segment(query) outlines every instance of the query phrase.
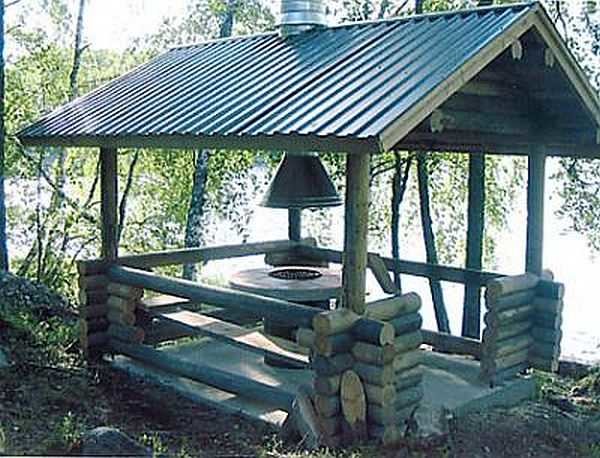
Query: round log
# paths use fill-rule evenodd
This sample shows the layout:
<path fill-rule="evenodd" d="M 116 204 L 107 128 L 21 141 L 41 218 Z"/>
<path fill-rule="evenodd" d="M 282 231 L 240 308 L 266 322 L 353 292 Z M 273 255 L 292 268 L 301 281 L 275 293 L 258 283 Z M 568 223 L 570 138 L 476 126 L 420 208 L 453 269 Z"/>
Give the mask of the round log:
<path fill-rule="evenodd" d="M 485 352 L 487 352 L 494 357 L 501 357 L 525 349 L 530 348 L 534 341 L 532 337 L 529 333 L 528 333 L 502 340 L 486 341 L 483 347 Z"/>
<path fill-rule="evenodd" d="M 561 300 L 564 298 L 565 292 L 565 288 L 564 284 L 545 280 L 541 280 L 538 285 L 536 289 L 537 295 L 545 298 Z"/>
<path fill-rule="evenodd" d="M 538 357 L 544 359 L 558 359 L 560 355 L 561 350 L 561 346 L 558 344 L 546 344 L 537 342 L 532 345 L 531 351 L 531 355 L 534 357 Z"/>
<path fill-rule="evenodd" d="M 315 407 L 320 417 L 325 418 L 338 415 L 341 411 L 341 405 L 339 396 L 336 395 L 332 396 L 315 395 L 314 399 Z"/>
<path fill-rule="evenodd" d="M 373 404 L 381 406 L 386 405 L 393 405 L 395 400 L 396 392 L 396 388 L 392 385 L 386 385 L 382 386 L 367 384 L 363 384 L 366 396 L 367 401 L 369 405 Z"/>
<path fill-rule="evenodd" d="M 108 298 L 108 293 L 104 290 L 89 291 L 85 290 L 81 290 L 79 293 L 79 302 L 80 306 L 87 307 L 97 305 L 101 305 L 105 304 Z"/>
<path fill-rule="evenodd" d="M 119 324 L 115 323 L 111 323 L 108 329 L 108 334 L 110 338 L 114 338 L 126 342 L 135 343 L 139 344 L 143 342 L 145 337 L 145 332 L 141 328 L 130 326 L 126 326 Z"/>
<path fill-rule="evenodd" d="M 394 341 L 394 347 L 397 353 L 402 353 L 413 350 L 418 349 L 423 342 L 423 337 L 420 330 L 412 333 L 403 335 L 397 336 Z"/>
<path fill-rule="evenodd" d="M 493 373 L 489 376 L 487 381 L 491 383 L 494 386 L 500 384 L 504 381 L 509 380 L 515 378 L 518 374 L 523 372 L 529 368 L 529 362 L 523 362 L 513 366 L 509 367 L 505 369 L 500 370 Z"/>
<path fill-rule="evenodd" d="M 79 322 L 80 332 L 85 334 L 89 334 L 97 332 L 104 332 L 107 330 L 109 323 L 105 316 L 100 318 L 96 318 L 87 320 L 85 319 L 80 319 Z"/>
<path fill-rule="evenodd" d="M 125 285 L 113 282 L 110 282 L 107 287 L 107 290 L 111 295 L 120 297 L 124 299 L 128 299 L 138 301 L 143 297 L 143 289 Z"/>
<path fill-rule="evenodd" d="M 422 354 L 420 350 L 415 350 L 410 352 L 409 352 L 398 355 L 394 360 L 393 365 L 396 374 L 412 369 L 421 364 L 422 360 Z"/>
<path fill-rule="evenodd" d="M 352 354 L 357 361 L 378 366 L 382 366 L 391 363 L 396 355 L 396 351 L 393 345 L 389 345 L 379 346 L 362 342 L 356 342 L 352 348 Z"/>
<path fill-rule="evenodd" d="M 548 372 L 552 372 L 554 373 L 558 371 L 559 364 L 558 360 L 554 359 L 548 359 L 542 358 L 532 355 L 529 358 L 529 364 L 535 369 Z"/>
<path fill-rule="evenodd" d="M 535 299 L 535 289 L 530 289 L 528 290 L 520 291 L 496 298 L 490 297 L 486 294 L 486 309 L 499 312 L 503 310 L 510 309 L 529 304 Z"/>
<path fill-rule="evenodd" d="M 562 314 L 541 313 L 537 313 L 534 317 L 533 322 L 535 327 L 540 327 L 548 329 L 560 330 L 562 325 Z"/>
<path fill-rule="evenodd" d="M 353 359 L 351 354 L 340 354 L 332 357 L 325 357 L 318 355 L 313 358 L 312 366 L 318 376 L 331 376 L 338 375 L 351 368 L 353 364 Z"/>
<path fill-rule="evenodd" d="M 423 369 L 419 366 L 417 366 L 412 369 L 398 373 L 396 375 L 395 384 L 394 382 L 396 391 L 402 391 L 416 386 L 422 383 L 423 377 Z"/>
<path fill-rule="evenodd" d="M 423 388 L 421 384 L 414 387 L 396 392 L 395 409 L 398 410 L 406 408 L 420 402 L 423 397 Z"/>
<path fill-rule="evenodd" d="M 135 311 L 137 304 L 137 299 L 124 299 L 118 296 L 111 295 L 108 298 L 106 303 L 110 310 L 111 309 L 121 311 L 125 313 L 132 313 Z"/>
<path fill-rule="evenodd" d="M 109 308 L 107 315 L 108 320 L 110 323 L 114 323 L 119 324 L 131 326 L 135 325 L 136 319 L 135 315 L 133 313 L 125 312 Z"/>
<path fill-rule="evenodd" d="M 341 379 L 341 375 L 335 375 L 327 377 L 323 376 L 319 376 L 315 377 L 314 382 L 314 388 L 316 393 L 323 395 L 331 395 L 339 393 Z"/>
<path fill-rule="evenodd" d="M 527 362 L 529 357 L 529 348 L 524 350 L 520 350 L 510 354 L 497 358 L 495 358 L 489 361 L 486 361 L 485 368 L 488 372 L 494 372 L 503 370 L 513 366 L 516 366 L 524 362 Z M 482 368 L 484 368 L 484 362 L 482 359 Z"/>
<path fill-rule="evenodd" d="M 365 393 L 360 377 L 353 371 L 346 371 L 342 376 L 340 392 L 342 410 L 344 419 L 350 429 L 352 436 L 352 442 L 366 439 L 367 435 L 367 427 L 366 423 L 367 417 L 367 405 Z"/>
<path fill-rule="evenodd" d="M 422 326 L 422 318 L 420 314 L 416 313 L 412 313 L 392 319 L 389 322 L 393 327 L 395 331 L 395 335 L 398 336 L 419 330 Z"/>
<path fill-rule="evenodd" d="M 421 299 L 417 293 L 409 293 L 403 295 L 385 299 L 368 304 L 365 316 L 372 319 L 383 321 L 388 321 L 405 315 L 414 313 L 420 310 L 422 304 Z"/>
<path fill-rule="evenodd" d="M 536 309 L 536 313 L 550 313 L 555 314 L 562 313 L 564 306 L 564 301 L 561 299 L 550 299 L 542 297 L 536 297 L 533 302 Z"/>
<path fill-rule="evenodd" d="M 383 426 L 398 424 L 398 413 L 393 403 L 381 406 L 382 405 L 377 405 L 369 404 L 367 414 L 368 419 L 370 425 L 375 424 Z"/>
<path fill-rule="evenodd" d="M 342 308 L 336 310 L 323 312 L 315 315 L 312 321 L 314 332 L 318 335 L 328 336 L 347 332 L 359 318 L 359 316 L 347 308 Z"/>
<path fill-rule="evenodd" d="M 364 318 L 357 321 L 353 327 L 352 330 L 353 335 L 359 340 L 376 345 L 381 346 L 394 343 L 395 333 L 393 326 L 391 324 L 370 319 L 364 319 Z"/>
<path fill-rule="evenodd" d="M 313 330 L 305 328 L 299 328 L 296 332 L 296 343 L 304 348 L 313 349 L 314 347 L 315 334 Z"/>
<path fill-rule="evenodd" d="M 487 327 L 484 329 L 483 336 L 483 342 L 491 340 L 503 340 L 530 332 L 532 327 L 532 322 L 529 320 L 526 320 L 501 326 Z"/>
<path fill-rule="evenodd" d="M 103 332 L 98 333 L 94 333 L 85 335 L 83 334 L 80 335 L 80 342 L 81 348 L 85 350 L 94 347 L 102 347 L 107 345 L 109 339 L 107 334 Z"/>
<path fill-rule="evenodd" d="M 500 312 L 495 312 L 493 311 L 487 312 L 484 318 L 486 325 L 491 326 L 504 326 L 513 323 L 530 319 L 533 314 L 535 309 L 533 305 L 525 305 L 512 309 L 504 310 Z"/>
<path fill-rule="evenodd" d="M 552 344 L 556 344 L 561 342 L 562 336 L 562 331 L 550 328 L 534 327 L 531 332 L 532 338 L 537 342 Z"/>
<path fill-rule="evenodd" d="M 318 334 L 315 338 L 314 343 L 314 348 L 316 352 L 324 356 L 331 356 L 340 353 L 348 353 L 351 349 L 354 343 L 354 339 L 350 334 L 322 335 Z"/>
<path fill-rule="evenodd" d="M 88 320 L 96 318 L 106 317 L 108 312 L 108 308 L 106 304 L 100 304 L 98 305 L 84 306 L 79 309 L 80 318 Z"/>
<path fill-rule="evenodd" d="M 360 377 L 363 382 L 374 385 L 383 386 L 392 383 L 395 375 L 393 365 L 377 366 L 367 364 L 359 362 L 354 363 L 354 370 Z"/>
<path fill-rule="evenodd" d="M 491 299 L 521 291 L 535 288 L 539 281 L 539 277 L 531 273 L 521 274 L 523 275 L 503 277 L 492 280 L 488 283 L 486 290 L 486 298 L 488 295 Z"/>
<path fill-rule="evenodd" d="M 91 275 L 87 276 L 78 276 L 78 285 L 80 289 L 88 291 L 104 289 L 108 286 L 109 281 L 107 276 L 103 275 Z"/>

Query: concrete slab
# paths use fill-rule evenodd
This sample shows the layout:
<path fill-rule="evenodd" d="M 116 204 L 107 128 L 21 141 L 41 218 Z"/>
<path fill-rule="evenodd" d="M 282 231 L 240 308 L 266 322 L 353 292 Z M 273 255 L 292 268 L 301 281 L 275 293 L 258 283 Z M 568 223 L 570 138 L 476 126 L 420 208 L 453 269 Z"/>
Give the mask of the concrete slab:
<path fill-rule="evenodd" d="M 532 380 L 519 377 L 507 382 L 502 386 L 491 388 L 479 381 L 479 362 L 469 357 L 443 354 L 423 350 L 423 379 L 424 397 L 416 416 L 423 436 L 446 432 L 448 418 L 461 416 L 479 410 L 495 407 L 515 405 L 534 396 L 535 386 Z M 161 348 L 161 350 L 183 360 L 201 362 L 228 372 L 236 373 L 272 386 L 277 387 L 295 395 L 301 385 L 311 385 L 313 373 L 309 370 L 284 369 L 265 365 L 262 356 L 209 339 L 202 339 Z M 193 401 L 219 408 L 230 413 L 235 413 L 278 426 L 282 424 L 288 414 L 268 405 L 160 371 L 124 357 L 114 359 L 114 366 L 132 374 L 176 390 Z"/>

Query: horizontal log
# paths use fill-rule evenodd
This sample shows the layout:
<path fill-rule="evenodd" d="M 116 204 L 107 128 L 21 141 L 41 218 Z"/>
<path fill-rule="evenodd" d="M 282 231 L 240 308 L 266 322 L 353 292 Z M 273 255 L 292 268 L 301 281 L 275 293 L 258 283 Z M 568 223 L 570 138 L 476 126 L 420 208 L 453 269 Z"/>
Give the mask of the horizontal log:
<path fill-rule="evenodd" d="M 557 359 L 549 358 L 543 358 L 532 355 L 531 354 L 528 361 L 532 368 L 542 371 L 554 373 L 558 371 L 559 366 L 559 362 Z"/>
<path fill-rule="evenodd" d="M 135 311 L 137 304 L 137 299 L 126 299 L 116 296 L 110 295 L 107 300 L 106 303 L 109 309 L 121 311 L 127 313 L 132 313 Z"/>
<path fill-rule="evenodd" d="M 105 304 L 108 298 L 108 294 L 105 290 L 101 290 L 91 291 L 81 290 L 79 293 L 79 304 L 84 307 L 96 305 L 100 305 Z"/>
<path fill-rule="evenodd" d="M 506 339 L 486 342 L 483 346 L 483 351 L 492 358 L 499 358 L 515 352 L 530 348 L 534 342 L 534 338 L 528 333 Z"/>
<path fill-rule="evenodd" d="M 344 333 L 348 331 L 360 317 L 349 309 L 347 308 L 341 308 L 336 310 L 321 312 L 315 315 L 312 321 L 312 327 L 317 335 L 327 336 L 337 334 Z"/>
<path fill-rule="evenodd" d="M 406 334 L 396 337 L 394 341 L 394 346 L 397 353 L 402 353 L 413 350 L 418 349 L 423 342 L 423 337 L 420 330 L 409 334 Z"/>
<path fill-rule="evenodd" d="M 394 386 L 390 384 L 382 386 L 365 383 L 363 384 L 367 401 L 369 405 L 373 404 L 378 406 L 393 405 L 395 401 L 396 395 L 396 390 Z"/>
<path fill-rule="evenodd" d="M 80 289 L 91 291 L 92 290 L 105 289 L 108 285 L 108 280 L 107 276 L 103 275 L 90 275 L 88 276 L 82 275 L 78 277 L 78 285 Z"/>
<path fill-rule="evenodd" d="M 84 319 L 80 319 L 79 322 L 80 332 L 84 334 L 90 334 L 98 332 L 104 332 L 107 330 L 109 323 L 105 316 L 100 318 Z"/>
<path fill-rule="evenodd" d="M 536 313 L 533 318 L 532 322 L 534 327 L 543 327 L 541 328 L 560 330 L 562 325 L 562 314 L 540 313 Z"/>
<path fill-rule="evenodd" d="M 420 384 L 410 388 L 396 392 L 395 410 L 403 409 L 418 403 L 422 400 L 424 393 L 423 388 L 424 387 Z"/>
<path fill-rule="evenodd" d="M 417 330 L 421 329 L 423 321 L 421 315 L 418 313 L 409 313 L 409 314 L 393 319 L 387 322 L 394 328 L 396 336 L 413 332 Z"/>
<path fill-rule="evenodd" d="M 493 113 L 486 113 L 446 109 L 435 109 L 430 118 L 430 130 L 434 133 L 442 133 L 446 131 L 468 131 L 506 135 L 530 135 L 532 126 L 531 123 L 527 117 L 514 115 L 510 117 Z"/>
<path fill-rule="evenodd" d="M 381 444 L 387 447 L 393 445 L 397 443 L 402 439 L 402 435 L 398 427 L 394 425 L 387 426 L 383 426 L 375 424 L 370 424 L 368 428 L 369 436 L 374 438 L 378 440 Z"/>
<path fill-rule="evenodd" d="M 315 338 L 315 334 L 313 330 L 304 328 L 297 328 L 295 335 L 296 339 L 296 343 L 302 347 L 310 349 L 314 349 Z"/>
<path fill-rule="evenodd" d="M 565 288 L 564 284 L 556 282 L 544 280 L 541 280 L 537 286 L 536 291 L 537 295 L 544 298 L 560 300 L 564 299 L 565 292 Z"/>
<path fill-rule="evenodd" d="M 463 269 L 433 264 L 402 260 L 397 260 L 390 258 L 382 257 L 383 262 L 385 263 L 389 271 L 394 272 L 437 280 L 463 284 L 468 283 L 484 286 L 491 280 L 502 276 L 501 274 L 467 269 Z M 342 264 L 342 251 L 312 247 L 303 245 L 299 245 L 298 249 L 305 255 L 318 259 L 322 259 L 332 263 Z"/>
<path fill-rule="evenodd" d="M 126 300 L 134 301 L 138 301 L 142 298 L 143 294 L 143 289 L 120 284 L 118 283 L 110 282 L 107 287 L 107 291 L 113 296 L 117 296 Z"/>
<path fill-rule="evenodd" d="M 506 326 L 506 325 L 531 319 L 534 313 L 535 309 L 532 305 L 525 305 L 512 309 L 504 310 L 500 312 L 492 312 L 494 311 L 487 312 L 484 318 L 484 322 L 489 326 Z"/>
<path fill-rule="evenodd" d="M 550 299 L 541 297 L 537 297 L 533 300 L 533 304 L 536 309 L 536 313 L 550 313 L 555 314 L 562 313 L 564 306 L 564 301 L 561 299 Z"/>
<path fill-rule="evenodd" d="M 80 260 L 77 263 L 77 270 L 80 277 L 90 276 L 97 275 L 103 275 L 109 266 L 111 265 L 110 262 L 103 260 L 90 260 L 86 261 Z"/>
<path fill-rule="evenodd" d="M 363 383 L 380 386 L 384 386 L 393 383 L 395 374 L 393 365 L 378 366 L 367 364 L 360 362 L 356 362 L 354 365 L 354 371 L 360 376 Z"/>
<path fill-rule="evenodd" d="M 109 308 L 107 315 L 108 320 L 110 323 L 114 323 L 119 324 L 131 326 L 135 325 L 136 321 L 136 318 L 134 313 Z"/>
<path fill-rule="evenodd" d="M 540 343 L 536 342 L 531 349 L 531 357 L 538 357 L 544 359 L 554 359 L 558 360 L 561 350 L 561 346 L 558 344 L 548 344 Z"/>
<path fill-rule="evenodd" d="M 107 332 L 109 337 L 130 343 L 134 343 L 141 344 L 144 340 L 145 336 L 145 332 L 141 328 L 132 326 L 126 326 L 114 323 L 112 323 L 109 327 Z"/>
<path fill-rule="evenodd" d="M 380 256 L 374 253 L 368 253 L 368 266 L 383 292 L 390 294 L 397 294 L 398 289 L 389 274 L 387 267 Z"/>
<path fill-rule="evenodd" d="M 80 334 L 80 339 L 79 337 L 81 348 L 85 351 L 93 347 L 103 347 L 108 344 L 108 335 L 102 331 L 97 333 L 87 334 Z"/>
<path fill-rule="evenodd" d="M 560 342 L 562 339 L 562 331 L 557 329 L 537 327 L 533 327 L 531 331 L 531 335 L 536 342 L 555 344 Z"/>
<path fill-rule="evenodd" d="M 356 360 L 368 364 L 379 366 L 381 366 L 392 363 L 396 355 L 396 351 L 393 345 L 388 345 L 380 346 L 362 342 L 356 342 L 352 348 L 352 354 Z"/>
<path fill-rule="evenodd" d="M 311 327 L 314 316 L 320 313 L 318 309 L 293 303 L 244 292 L 221 288 L 213 287 L 185 280 L 164 277 L 151 273 L 119 266 L 112 266 L 108 272 L 109 278 L 113 281 L 157 292 L 189 299 L 195 301 L 243 311 L 262 316 L 268 319 L 302 327 Z"/>
<path fill-rule="evenodd" d="M 341 375 L 335 375 L 333 376 L 316 376 L 314 380 L 314 388 L 316 393 L 323 395 L 330 396 L 339 393 L 341 380 Z"/>
<path fill-rule="evenodd" d="M 489 310 L 499 312 L 504 310 L 516 308 L 524 305 L 531 304 L 535 299 L 535 290 L 532 289 L 511 293 L 497 298 L 489 298 L 486 291 L 486 308 Z"/>
<path fill-rule="evenodd" d="M 183 377 L 235 394 L 260 401 L 284 410 L 290 413 L 293 400 L 293 395 L 279 388 L 236 374 L 223 371 L 213 367 L 197 363 L 192 363 L 183 359 L 177 358 L 144 345 L 129 344 L 111 338 L 110 345 L 116 352 L 153 366 L 170 373 Z"/>
<path fill-rule="evenodd" d="M 177 311 L 183 309 L 197 308 L 195 304 L 188 299 L 184 299 L 168 295 L 160 294 L 149 297 L 142 297 L 139 302 L 139 307 L 144 308 L 153 312 L 162 313 L 167 313 Z"/>
<path fill-rule="evenodd" d="M 533 325 L 531 319 L 522 321 L 502 326 L 486 327 L 483 333 L 483 341 L 496 340 L 502 340 L 530 332 Z"/>
<path fill-rule="evenodd" d="M 413 350 L 415 351 L 404 353 L 399 355 L 394 359 L 393 366 L 397 376 L 401 373 L 410 369 L 412 369 L 422 363 L 422 354 L 421 350 Z"/>
<path fill-rule="evenodd" d="M 330 396 L 316 395 L 314 398 L 315 408 L 320 417 L 325 418 L 335 416 L 339 416 L 341 409 L 341 403 L 339 395 Z"/>
<path fill-rule="evenodd" d="M 481 351 L 481 344 L 478 340 L 474 339 L 426 330 L 422 330 L 423 343 L 431 346 L 438 351 L 447 353 L 471 355 L 478 359 Z"/>
<path fill-rule="evenodd" d="M 349 334 L 337 334 L 328 336 L 320 335 L 316 335 L 314 342 L 314 348 L 317 353 L 324 356 L 331 356 L 340 353 L 349 353 L 354 343 L 354 338 Z"/>
<path fill-rule="evenodd" d="M 394 343 L 395 334 L 393 326 L 386 322 L 365 318 L 361 318 L 356 322 L 352 328 L 352 333 L 358 340 L 376 345 L 382 346 Z"/>
<path fill-rule="evenodd" d="M 108 312 L 108 308 L 106 304 L 98 304 L 100 305 L 83 306 L 79 308 L 79 312 L 80 318 L 89 320 L 90 319 L 98 318 L 102 317 L 106 317 Z"/>
<path fill-rule="evenodd" d="M 421 384 L 423 379 L 423 369 L 419 366 L 417 366 L 412 369 L 407 370 L 396 374 L 394 385 L 395 385 L 395 390 L 399 392 L 416 386 Z"/>
<path fill-rule="evenodd" d="M 504 277 L 495 279 L 489 282 L 486 289 L 486 298 L 488 298 L 492 301 L 502 296 L 505 296 L 514 293 L 536 288 L 539 282 L 539 277 L 533 274 L 527 273 L 521 275 Z"/>
<path fill-rule="evenodd" d="M 413 314 L 419 311 L 422 304 L 421 299 L 417 293 L 409 293 L 403 295 L 391 297 L 373 302 L 367 304 L 367 308 L 365 314 L 367 318 L 383 321 L 389 321 L 393 319 L 403 317 L 404 315 Z"/>
<path fill-rule="evenodd" d="M 351 368 L 353 364 L 353 357 L 349 354 L 340 354 L 332 357 L 326 357 L 318 355 L 313 358 L 312 363 L 312 367 L 318 376 L 331 376 L 338 375 Z"/>
<path fill-rule="evenodd" d="M 393 404 L 381 405 L 369 404 L 367 410 L 367 418 L 369 424 L 374 424 L 383 426 L 394 425 L 398 425 L 398 414 L 396 409 Z"/>
<path fill-rule="evenodd" d="M 490 372 L 495 372 L 503 370 L 520 364 L 528 361 L 529 357 L 529 348 L 517 351 L 491 360 L 482 360 L 481 365 L 483 370 Z"/>
<path fill-rule="evenodd" d="M 491 387 L 493 387 L 501 384 L 505 381 L 515 378 L 519 374 L 525 372 L 530 366 L 529 361 L 523 362 L 505 369 L 484 375 L 484 380 L 489 383 Z"/>

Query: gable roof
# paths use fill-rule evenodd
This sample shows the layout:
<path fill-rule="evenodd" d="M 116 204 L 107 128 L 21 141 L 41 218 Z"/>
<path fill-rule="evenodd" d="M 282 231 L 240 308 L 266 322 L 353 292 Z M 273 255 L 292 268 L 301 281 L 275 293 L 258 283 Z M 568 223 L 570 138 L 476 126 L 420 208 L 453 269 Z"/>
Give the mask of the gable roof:
<path fill-rule="evenodd" d="M 596 95 L 562 42 L 541 6 L 536 3 L 529 3 L 338 26 L 288 37 L 274 33 L 215 41 L 173 49 L 102 87 L 58 109 L 20 132 L 18 136 L 25 145 L 199 147 L 275 149 L 353 152 L 382 152 L 393 147 L 438 106 L 534 25 L 543 30 L 544 39 L 551 43 L 591 117 L 600 126 L 600 104 Z"/>

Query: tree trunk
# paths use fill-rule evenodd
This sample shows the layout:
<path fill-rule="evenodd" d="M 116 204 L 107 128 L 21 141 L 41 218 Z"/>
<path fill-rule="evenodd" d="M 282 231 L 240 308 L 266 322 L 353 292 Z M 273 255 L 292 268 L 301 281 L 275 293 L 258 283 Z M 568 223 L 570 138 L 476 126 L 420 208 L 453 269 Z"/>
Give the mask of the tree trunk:
<path fill-rule="evenodd" d="M 205 195 L 205 191 L 208 174 L 208 169 L 210 153 L 208 150 L 200 150 L 197 154 L 190 204 L 188 210 L 185 235 L 185 246 L 188 248 L 201 246 L 203 241 L 202 220 L 204 211 Z M 197 274 L 197 269 L 195 264 L 186 264 L 183 268 L 183 276 L 186 280 L 195 281 Z"/>
<path fill-rule="evenodd" d="M 4 114 L 4 22 L 4 2 L 0 2 L 0 7 L 0 271 L 9 271 L 9 264 L 7 244 L 6 219 L 6 203 L 4 179 L 5 173 L 5 152 L 4 143 L 5 137 Z"/>
<path fill-rule="evenodd" d="M 197 157 L 195 167 L 190 203 L 188 210 L 184 243 L 186 248 L 199 247 L 203 242 L 202 219 L 204 212 L 205 196 L 205 192 L 209 169 L 209 163 L 210 151 L 206 150 L 197 151 Z M 226 38 L 231 36 L 233 27 L 238 0 L 228 0 L 227 4 L 227 8 L 223 15 L 219 34 L 219 38 Z M 193 264 L 188 264 L 183 266 L 183 278 L 187 280 L 195 280 L 197 276 L 197 267 Z"/>
<path fill-rule="evenodd" d="M 400 260 L 400 207 L 405 194 L 412 164 L 413 157 L 409 156 L 406 161 L 404 169 L 402 169 L 402 162 L 399 155 L 395 153 L 395 166 L 392 187 L 391 220 L 391 232 L 392 258 Z M 400 294 L 401 292 L 401 274 L 394 270 L 394 282 Z"/>
<path fill-rule="evenodd" d="M 426 251 L 427 262 L 431 264 L 438 264 L 438 260 L 430 210 L 429 179 L 428 175 L 426 153 L 419 152 L 417 158 L 418 182 L 420 201 L 421 218 L 424 240 Z M 450 333 L 449 323 L 444 301 L 443 292 L 441 284 L 438 280 L 431 279 L 429 280 L 438 329 L 441 332 Z"/>

